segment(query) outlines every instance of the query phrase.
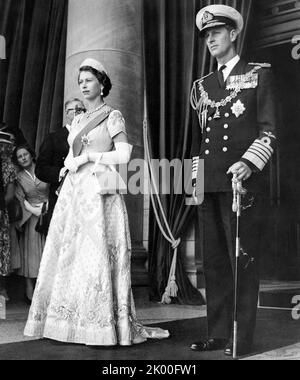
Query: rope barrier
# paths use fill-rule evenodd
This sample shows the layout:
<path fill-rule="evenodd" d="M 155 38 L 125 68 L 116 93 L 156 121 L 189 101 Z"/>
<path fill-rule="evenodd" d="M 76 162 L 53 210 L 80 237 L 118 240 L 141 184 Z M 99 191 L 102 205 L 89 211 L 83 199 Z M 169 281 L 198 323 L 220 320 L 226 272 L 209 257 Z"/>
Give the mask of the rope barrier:
<path fill-rule="evenodd" d="M 145 117 L 143 124 L 143 135 L 144 143 L 148 174 L 150 189 L 150 195 L 151 201 L 156 219 L 160 230 L 165 239 L 170 243 L 174 252 L 171 265 L 169 274 L 168 281 L 165 291 L 162 297 L 161 303 L 166 304 L 170 304 L 173 298 L 177 297 L 178 291 L 178 287 L 176 281 L 177 251 L 182 239 L 175 239 L 172 233 L 168 222 L 160 199 L 156 182 L 151 163 L 151 159 L 148 140 L 148 131 L 147 118 Z M 164 228 L 161 221 L 155 200 L 155 195 L 158 205 L 166 230 Z M 152 190 L 152 189 L 154 190 L 154 195 Z"/>

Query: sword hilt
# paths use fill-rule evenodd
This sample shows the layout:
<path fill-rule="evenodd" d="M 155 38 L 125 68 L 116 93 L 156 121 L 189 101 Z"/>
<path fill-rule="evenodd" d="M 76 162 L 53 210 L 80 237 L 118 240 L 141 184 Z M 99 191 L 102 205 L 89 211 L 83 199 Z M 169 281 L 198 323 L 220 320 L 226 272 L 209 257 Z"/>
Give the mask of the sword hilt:
<path fill-rule="evenodd" d="M 233 175 L 232 181 L 233 199 L 232 210 L 235 214 L 236 213 L 240 212 L 241 206 L 241 196 L 246 194 L 248 192 L 247 191 L 242 185 L 242 181 L 240 181 L 237 179 L 237 175 L 235 172 Z"/>

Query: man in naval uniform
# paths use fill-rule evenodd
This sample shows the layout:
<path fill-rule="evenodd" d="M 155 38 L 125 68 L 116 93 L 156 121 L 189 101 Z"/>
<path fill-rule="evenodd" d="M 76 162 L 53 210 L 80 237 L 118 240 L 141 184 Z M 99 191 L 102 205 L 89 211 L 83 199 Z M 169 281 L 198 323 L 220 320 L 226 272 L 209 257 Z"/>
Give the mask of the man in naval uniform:
<path fill-rule="evenodd" d="M 205 38 L 207 46 L 211 54 L 217 61 L 217 71 L 194 82 L 191 94 L 191 103 L 199 122 L 193 133 L 193 186 L 196 186 L 199 159 L 204 160 L 204 177 L 205 199 L 203 204 L 198 208 L 204 249 L 203 255 L 207 305 L 208 339 L 191 344 L 191 349 L 199 351 L 209 351 L 223 349 L 226 355 L 233 355 L 234 266 L 235 250 L 236 216 L 232 210 L 232 179 L 235 173 L 237 181 L 242 181 L 248 192 L 243 206 L 241 233 L 241 257 L 239 261 L 238 298 L 237 308 L 238 312 L 238 356 L 251 352 L 255 327 L 259 285 L 259 276 L 258 271 L 260 228 L 262 221 L 259 205 L 262 201 L 261 195 L 264 191 L 263 180 L 266 174 L 264 169 L 271 157 L 276 140 L 275 133 L 275 94 L 270 64 L 246 63 L 237 55 L 235 45 L 238 35 L 243 30 L 243 19 L 241 14 L 233 8 L 222 5 L 212 5 L 202 9 L 197 15 L 196 22 L 201 37 Z"/>

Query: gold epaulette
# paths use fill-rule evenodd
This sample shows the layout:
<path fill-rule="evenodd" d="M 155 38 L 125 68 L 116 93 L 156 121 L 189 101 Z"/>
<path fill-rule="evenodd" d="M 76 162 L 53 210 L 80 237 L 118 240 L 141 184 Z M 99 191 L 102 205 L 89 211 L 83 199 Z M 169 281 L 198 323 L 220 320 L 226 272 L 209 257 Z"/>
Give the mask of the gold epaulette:
<path fill-rule="evenodd" d="M 263 68 L 270 68 L 273 66 L 269 63 L 256 63 L 250 62 L 252 63 L 248 63 L 249 65 L 254 66 L 259 66 Z"/>

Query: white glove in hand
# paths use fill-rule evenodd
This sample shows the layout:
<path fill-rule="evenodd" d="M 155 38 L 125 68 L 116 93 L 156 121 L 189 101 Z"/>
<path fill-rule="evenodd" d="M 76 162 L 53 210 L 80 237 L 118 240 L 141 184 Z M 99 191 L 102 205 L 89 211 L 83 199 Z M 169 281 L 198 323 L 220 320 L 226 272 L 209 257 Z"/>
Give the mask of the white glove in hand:
<path fill-rule="evenodd" d="M 129 162 L 132 150 L 132 145 L 122 142 L 118 142 L 120 143 L 115 143 L 115 149 L 114 151 L 99 153 L 89 153 L 89 157 L 90 161 L 95 162 L 95 166 L 99 164 L 110 165 L 114 165 L 125 164 Z M 95 167 L 94 167 L 93 171 L 95 171 Z"/>
<path fill-rule="evenodd" d="M 75 161 L 74 157 L 73 157 L 70 155 L 68 155 L 68 156 L 64 162 L 64 165 L 67 170 L 70 170 L 68 171 L 75 174 L 78 169 L 78 167 Z"/>
<path fill-rule="evenodd" d="M 76 173 L 80 166 L 81 166 L 88 162 L 88 158 L 87 154 L 85 154 L 74 158 L 70 155 L 69 154 L 64 163 L 66 169 L 73 173 Z"/>
<path fill-rule="evenodd" d="M 42 211 L 43 203 L 40 204 L 36 206 L 32 206 L 27 200 L 24 200 L 24 205 L 26 210 L 32 214 L 38 217 L 40 216 Z"/>

